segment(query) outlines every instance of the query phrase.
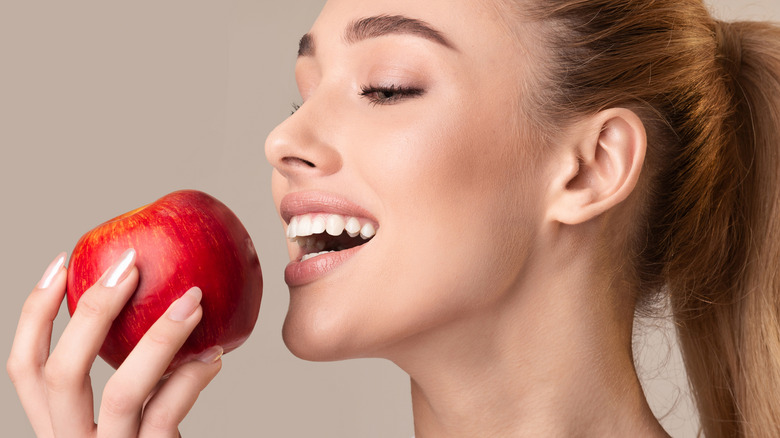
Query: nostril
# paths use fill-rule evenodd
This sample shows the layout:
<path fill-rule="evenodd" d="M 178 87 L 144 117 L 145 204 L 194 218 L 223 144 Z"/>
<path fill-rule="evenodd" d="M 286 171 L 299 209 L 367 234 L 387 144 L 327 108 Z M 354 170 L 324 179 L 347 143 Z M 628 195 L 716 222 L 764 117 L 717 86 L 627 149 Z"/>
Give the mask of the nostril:
<path fill-rule="evenodd" d="M 287 165 L 294 166 L 305 165 L 311 168 L 315 168 L 316 167 L 314 163 L 310 161 L 301 158 L 295 157 L 286 157 L 282 159 L 283 163 Z"/>

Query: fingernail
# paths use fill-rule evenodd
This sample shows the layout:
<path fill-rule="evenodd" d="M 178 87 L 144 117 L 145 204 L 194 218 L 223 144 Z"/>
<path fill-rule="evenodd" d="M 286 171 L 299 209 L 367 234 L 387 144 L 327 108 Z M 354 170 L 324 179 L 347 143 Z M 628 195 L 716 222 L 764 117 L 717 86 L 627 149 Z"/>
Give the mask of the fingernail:
<path fill-rule="evenodd" d="M 60 253 L 55 260 L 51 262 L 39 282 L 37 287 L 40 289 L 45 289 L 49 287 L 57 273 L 61 270 L 65 263 L 66 253 Z"/>
<path fill-rule="evenodd" d="M 223 348 L 220 346 L 214 346 L 202 352 L 198 355 L 197 360 L 207 364 L 211 364 L 216 362 L 222 357 L 223 353 Z"/>
<path fill-rule="evenodd" d="M 134 263 L 136 254 L 134 249 L 131 248 L 125 251 L 121 256 L 119 262 L 112 266 L 104 276 L 103 286 L 108 287 L 115 287 L 120 282 L 125 279 Z"/>
<path fill-rule="evenodd" d="M 196 287 L 190 289 L 172 305 L 169 314 L 169 318 L 174 321 L 184 321 L 196 310 L 200 303 L 202 296 L 202 291 Z"/>

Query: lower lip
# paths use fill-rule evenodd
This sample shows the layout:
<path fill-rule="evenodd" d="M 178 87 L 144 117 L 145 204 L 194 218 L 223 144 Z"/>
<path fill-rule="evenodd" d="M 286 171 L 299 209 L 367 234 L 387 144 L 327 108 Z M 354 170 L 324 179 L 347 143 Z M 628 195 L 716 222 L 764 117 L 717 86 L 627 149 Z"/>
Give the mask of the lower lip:
<path fill-rule="evenodd" d="M 366 244 L 344 250 L 325 254 L 303 261 L 298 260 L 290 262 L 285 269 L 285 281 L 289 287 L 293 287 L 306 285 L 319 279 L 336 269 L 352 257 Z"/>

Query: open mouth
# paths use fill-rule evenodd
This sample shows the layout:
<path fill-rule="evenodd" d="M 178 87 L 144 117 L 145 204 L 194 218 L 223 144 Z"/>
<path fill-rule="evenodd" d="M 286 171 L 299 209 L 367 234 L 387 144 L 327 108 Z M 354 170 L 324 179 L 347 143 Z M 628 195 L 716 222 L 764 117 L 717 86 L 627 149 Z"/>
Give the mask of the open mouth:
<path fill-rule="evenodd" d="M 372 239 L 376 233 L 377 226 L 368 219 L 332 214 L 319 213 L 321 214 L 308 214 L 292 217 L 287 229 L 287 238 L 291 241 L 298 243 L 301 250 L 300 258 L 301 262 L 323 255 L 357 247 L 366 243 Z"/>

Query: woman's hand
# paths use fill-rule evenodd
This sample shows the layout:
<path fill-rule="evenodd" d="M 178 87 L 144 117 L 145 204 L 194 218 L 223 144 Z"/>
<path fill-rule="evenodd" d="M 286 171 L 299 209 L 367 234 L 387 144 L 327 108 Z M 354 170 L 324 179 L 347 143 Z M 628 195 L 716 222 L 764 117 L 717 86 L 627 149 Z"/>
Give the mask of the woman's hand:
<path fill-rule="evenodd" d="M 101 401 L 98 425 L 94 421 L 93 394 L 89 372 L 111 324 L 137 286 L 139 273 L 135 267 L 135 251 L 129 250 L 81 298 L 76 310 L 53 351 L 49 355 L 53 323 L 65 293 L 67 272 L 64 267 L 65 255 L 61 254 L 49 267 L 24 304 L 8 363 L 7 369 L 37 437 L 179 437 L 178 426 L 193 405 L 201 391 L 220 370 L 222 349 L 218 347 L 208 350 L 197 360 L 179 367 L 166 380 L 161 380 L 169 363 L 201 318 L 200 289 L 193 288 L 171 305 L 164 315 L 153 325 L 107 383 Z"/>

